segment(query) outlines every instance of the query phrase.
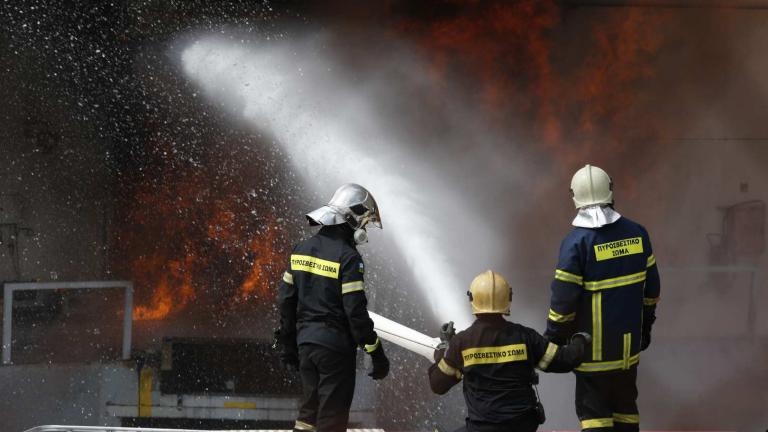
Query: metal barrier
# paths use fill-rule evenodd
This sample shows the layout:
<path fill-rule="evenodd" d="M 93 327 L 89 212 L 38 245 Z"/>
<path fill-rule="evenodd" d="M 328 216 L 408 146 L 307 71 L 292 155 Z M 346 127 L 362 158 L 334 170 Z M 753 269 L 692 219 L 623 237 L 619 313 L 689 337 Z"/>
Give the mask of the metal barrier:
<path fill-rule="evenodd" d="M 133 283 L 129 281 L 88 281 L 84 282 L 41 282 L 19 283 L 4 283 L 4 292 L 3 336 L 2 347 L 2 364 L 11 364 L 11 358 L 13 295 L 14 291 L 29 290 L 74 289 L 125 288 L 125 301 L 123 323 L 122 358 L 129 359 L 131 350 L 132 317 L 133 309 Z"/>
<path fill-rule="evenodd" d="M 236 430 L 220 431 L 189 429 L 136 428 L 128 427 L 81 426 L 48 425 L 39 426 L 29 429 L 23 432 L 289 432 L 292 430 L 256 430 L 252 429 L 246 430 Z M 347 432 L 384 432 L 384 429 L 348 429 Z"/>
<path fill-rule="evenodd" d="M 45 425 L 43 426 L 39 426 L 29 429 L 23 432 L 212 432 L 210 431 L 185 429 L 168 429 L 146 428 L 118 427 L 88 426 L 81 426 L 49 425 Z M 227 432 L 225 431 L 218 431 L 221 432 Z"/>

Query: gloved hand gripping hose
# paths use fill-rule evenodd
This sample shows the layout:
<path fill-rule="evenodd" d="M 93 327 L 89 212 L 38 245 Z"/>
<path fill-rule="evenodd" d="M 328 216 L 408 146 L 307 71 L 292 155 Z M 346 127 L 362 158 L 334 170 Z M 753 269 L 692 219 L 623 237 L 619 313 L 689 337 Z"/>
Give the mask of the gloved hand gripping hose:
<path fill-rule="evenodd" d="M 379 338 L 376 341 L 373 345 L 365 345 L 364 349 L 371 357 L 373 369 L 368 375 L 373 379 L 376 380 L 384 379 L 388 374 L 390 369 L 390 364 Z"/>

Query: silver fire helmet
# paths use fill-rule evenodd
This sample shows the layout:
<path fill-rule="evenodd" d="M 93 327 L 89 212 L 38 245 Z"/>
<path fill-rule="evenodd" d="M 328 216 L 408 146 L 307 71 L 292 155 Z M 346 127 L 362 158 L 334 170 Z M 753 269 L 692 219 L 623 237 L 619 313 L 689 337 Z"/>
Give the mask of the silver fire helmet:
<path fill-rule="evenodd" d="M 368 223 L 378 228 L 382 228 L 381 218 L 377 204 L 374 198 L 367 189 L 357 184 L 349 183 L 338 188 L 328 204 L 305 215 L 312 225 L 338 225 L 346 222 L 354 229 L 364 229 Z"/>

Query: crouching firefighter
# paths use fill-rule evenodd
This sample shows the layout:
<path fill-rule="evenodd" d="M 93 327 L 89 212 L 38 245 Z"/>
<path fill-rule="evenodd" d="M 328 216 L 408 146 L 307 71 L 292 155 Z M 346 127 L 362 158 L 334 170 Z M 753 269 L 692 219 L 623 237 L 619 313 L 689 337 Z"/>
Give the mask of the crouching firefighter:
<path fill-rule="evenodd" d="M 363 348 L 371 357 L 373 369 L 369 375 L 375 380 L 383 379 L 389 373 L 389 362 L 367 311 L 367 301 L 364 289 L 364 263 L 355 245 L 367 242 L 366 228 L 370 225 L 381 228 L 379 209 L 372 195 L 364 188 L 355 184 L 345 184 L 337 190 L 328 204 L 305 215 L 312 226 L 322 226 L 315 235 L 297 244 L 293 250 L 279 290 L 280 329 L 277 338 L 282 348 L 281 359 L 288 367 L 299 370 L 302 384 L 303 396 L 294 429 L 301 431 L 337 432 L 346 430 L 354 391 L 357 346 Z"/>
<path fill-rule="evenodd" d="M 651 331 L 660 294 L 660 279 L 648 232 L 644 227 L 619 214 L 613 207 L 613 183 L 605 171 L 595 166 L 587 165 L 575 172 L 571 182 L 571 191 L 577 214 L 572 223 L 574 227 L 562 242 L 557 265 L 551 287 L 552 294 L 545 335 L 555 342 L 565 340 L 575 331 L 589 331 L 594 339 L 585 361 L 576 370 L 576 411 L 584 431 L 639 431 L 639 419 L 636 381 L 640 352 L 648 347 L 651 341 Z"/>
<path fill-rule="evenodd" d="M 575 334 L 568 345 L 560 346 L 550 343 L 533 329 L 506 320 L 502 315 L 509 315 L 512 293 L 510 286 L 501 275 L 489 270 L 477 276 L 472 282 L 468 294 L 476 320 L 470 327 L 452 337 L 444 336 L 445 326 L 440 337 L 449 340 L 447 348 L 435 350 L 435 362 L 429 369 L 430 386 L 434 393 L 443 394 L 463 379 L 463 391 L 467 407 L 466 430 L 472 432 L 518 431 L 523 432 L 536 431 L 539 424 L 544 423 L 544 411 L 534 387 L 538 377 L 534 369 L 551 372 L 568 372 L 580 364 L 591 335 L 585 333 Z"/>

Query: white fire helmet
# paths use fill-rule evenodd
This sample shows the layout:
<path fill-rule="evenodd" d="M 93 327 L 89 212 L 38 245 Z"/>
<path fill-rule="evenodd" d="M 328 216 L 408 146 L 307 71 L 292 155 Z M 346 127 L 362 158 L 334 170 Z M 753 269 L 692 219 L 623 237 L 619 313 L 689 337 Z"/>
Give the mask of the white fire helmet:
<path fill-rule="evenodd" d="M 379 210 L 375 200 L 368 190 L 358 184 L 348 183 L 338 188 L 328 204 L 305 215 L 312 225 L 339 225 L 345 223 L 349 224 L 355 231 L 355 239 L 358 244 L 367 242 L 366 227 L 370 224 L 381 229 L 382 225 Z"/>
<path fill-rule="evenodd" d="M 607 204 L 613 204 L 612 181 L 608 174 L 601 168 L 587 164 L 576 172 L 571 181 L 571 192 L 576 209 L 594 205 Z"/>
<path fill-rule="evenodd" d="M 495 313 L 509 315 L 512 296 L 512 290 L 505 278 L 499 274 L 489 270 L 487 270 L 474 278 L 467 293 L 471 302 L 472 312 L 474 314 Z"/>

